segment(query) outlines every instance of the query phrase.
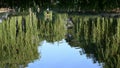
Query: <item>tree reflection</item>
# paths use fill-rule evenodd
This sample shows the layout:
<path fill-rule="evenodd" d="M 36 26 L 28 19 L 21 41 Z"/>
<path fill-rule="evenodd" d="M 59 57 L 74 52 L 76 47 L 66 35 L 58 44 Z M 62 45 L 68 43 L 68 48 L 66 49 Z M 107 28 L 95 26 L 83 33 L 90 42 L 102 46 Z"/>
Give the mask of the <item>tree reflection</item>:
<path fill-rule="evenodd" d="M 39 31 L 38 30 L 39 34 L 39 38 L 42 40 L 45 40 L 49 42 L 53 42 L 62 40 L 64 37 L 66 33 L 66 30 L 64 24 L 67 22 L 63 20 L 65 19 L 66 18 L 67 18 L 66 14 L 54 14 L 53 20 L 49 21 L 50 20 L 43 20 L 40 18 L 41 19 Z M 63 19 L 63 18 L 64 18 L 64 19 Z"/>
<path fill-rule="evenodd" d="M 0 45 L 1 43 L 0 48 L 0 68 L 22 68 L 26 67 L 28 63 L 33 62 L 34 60 L 39 58 L 39 54 L 37 49 L 39 41 L 39 39 L 37 33 L 37 29 L 36 25 L 37 23 L 32 24 L 30 20 L 31 20 L 30 14 L 26 16 L 14 16 L 3 21 L 0 25 Z M 33 15 L 34 19 L 32 19 L 35 23 L 36 20 L 35 15 Z"/>
<path fill-rule="evenodd" d="M 120 43 L 120 23 L 119 25 L 120 18 L 104 17 L 86 17 L 88 16 L 84 17 L 76 16 L 75 17 L 73 16 L 75 22 L 76 20 L 76 23 L 75 28 L 69 31 L 69 35 L 70 33 L 74 38 L 70 41 L 67 42 L 73 47 L 81 47 L 83 50 L 83 54 L 84 52 L 87 56 L 88 57 L 93 59 L 93 60 L 95 64 L 98 60 L 99 63 L 102 63 L 103 68 L 119 68 L 120 64 L 120 49 L 119 51 L 120 45 L 119 47 Z"/>
<path fill-rule="evenodd" d="M 53 16 L 52 20 L 47 20 L 43 19 L 44 17 L 38 15 L 42 15 L 43 14 L 30 12 L 30 14 L 26 15 L 18 16 L 11 16 L 11 18 L 8 17 L 8 19 L 2 21 L 2 23 L 0 25 L 0 45 L 1 43 L 0 50 L 0 66 L 3 68 L 22 68 L 26 67 L 28 63 L 33 62 L 34 60 L 39 58 L 39 55 L 37 51 L 38 43 L 44 40 L 47 40 L 49 42 L 53 42 L 61 40 L 65 37 L 66 31 L 65 25 L 64 25 L 67 21 L 66 22 L 67 16 L 66 14 L 54 14 L 54 18 Z"/>
<path fill-rule="evenodd" d="M 110 17 L 92 16 L 83 16 L 71 15 L 72 21 L 74 25 L 73 24 L 73 28 L 67 29 L 66 26 L 68 15 L 66 14 L 60 14 L 54 13 L 52 19 L 53 20 L 48 20 L 44 19 L 38 15 L 35 15 L 35 13 L 30 13 L 29 15 L 25 16 L 14 16 L 3 21 L 0 25 L 0 45 L 1 43 L 0 50 L 0 66 L 3 68 L 18 68 L 26 67 L 28 63 L 32 62 L 33 60 L 38 59 L 39 53 L 38 55 L 37 49 L 38 43 L 44 40 L 51 42 L 59 41 L 63 39 L 67 39 L 66 40 L 70 45 L 72 47 L 78 47 L 82 48 L 83 52 L 84 53 L 88 56 L 86 57 L 92 58 L 94 63 L 98 62 L 103 65 L 103 68 L 119 68 L 120 62 L 120 49 L 119 51 L 120 45 L 120 26 L 119 21 L 120 23 L 120 18 L 118 17 L 114 18 Z M 82 54 L 82 52 L 79 53 Z"/>

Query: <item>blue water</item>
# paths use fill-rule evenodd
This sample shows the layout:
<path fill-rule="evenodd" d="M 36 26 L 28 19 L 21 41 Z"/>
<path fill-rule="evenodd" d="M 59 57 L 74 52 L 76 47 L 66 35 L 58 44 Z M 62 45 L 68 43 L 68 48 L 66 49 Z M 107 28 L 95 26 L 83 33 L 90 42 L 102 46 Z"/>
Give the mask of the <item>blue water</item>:
<path fill-rule="evenodd" d="M 0 19 L 0 23 L 2 23 L 2 19 Z"/>
<path fill-rule="evenodd" d="M 89 58 L 86 57 L 86 54 L 82 54 L 81 56 L 80 51 L 81 51 L 83 50 L 79 48 L 79 50 L 77 47 L 77 49 L 73 47 L 70 47 L 68 43 L 64 40 L 61 41 L 52 43 L 50 43 L 46 41 L 41 42 L 39 47 L 38 48 L 38 52 L 40 53 L 40 57 L 39 59 L 34 61 L 35 62 L 29 63 L 27 68 L 99 68 L 103 67 L 101 66 L 97 63 L 93 63 L 93 60 Z"/>

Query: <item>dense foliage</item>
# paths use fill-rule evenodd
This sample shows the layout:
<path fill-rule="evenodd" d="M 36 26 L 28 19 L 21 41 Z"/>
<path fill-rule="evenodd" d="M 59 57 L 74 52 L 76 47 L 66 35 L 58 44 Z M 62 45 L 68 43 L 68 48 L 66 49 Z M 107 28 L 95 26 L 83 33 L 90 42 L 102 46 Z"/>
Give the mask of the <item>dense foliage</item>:
<path fill-rule="evenodd" d="M 61 9 L 59 8 L 72 10 L 74 9 L 75 10 L 82 10 L 80 9 L 84 10 L 82 9 L 89 10 L 103 10 L 101 11 L 105 10 L 109 10 L 112 9 L 112 10 L 116 8 L 119 8 L 120 6 L 120 0 L 11 0 L 13 1 L 9 0 L 0 0 L 0 7 L 13 7 L 11 8 L 15 7 L 13 8 L 18 7 L 24 7 L 25 8 L 38 6 L 42 8 L 47 8 L 48 7 L 53 8 L 57 8 Z"/>

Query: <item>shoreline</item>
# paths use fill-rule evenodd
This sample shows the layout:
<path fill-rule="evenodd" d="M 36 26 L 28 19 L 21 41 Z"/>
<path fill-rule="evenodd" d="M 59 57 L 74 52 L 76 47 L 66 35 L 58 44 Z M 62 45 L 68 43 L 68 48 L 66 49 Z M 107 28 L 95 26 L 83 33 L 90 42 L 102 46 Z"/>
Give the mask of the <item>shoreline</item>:
<path fill-rule="evenodd" d="M 120 17 L 120 12 L 117 12 L 113 11 L 115 12 L 111 11 L 112 12 L 104 11 L 98 11 L 100 12 L 96 11 L 57 11 L 55 12 L 62 13 L 68 13 L 70 15 L 98 15 L 104 17 Z"/>
<path fill-rule="evenodd" d="M 59 10 L 54 10 L 54 9 L 52 10 L 58 13 L 66 13 L 70 15 L 98 15 L 104 17 L 120 17 L 120 11 L 116 10 L 118 11 L 94 11 L 88 10 L 90 11 L 86 10 L 77 11 L 73 11 Z M 14 9 L 6 8 L 0 8 L 0 14 L 3 13 L 15 12 L 15 10 Z"/>
<path fill-rule="evenodd" d="M 12 12 L 14 12 L 14 9 L 6 8 L 0 8 L 0 13 Z"/>

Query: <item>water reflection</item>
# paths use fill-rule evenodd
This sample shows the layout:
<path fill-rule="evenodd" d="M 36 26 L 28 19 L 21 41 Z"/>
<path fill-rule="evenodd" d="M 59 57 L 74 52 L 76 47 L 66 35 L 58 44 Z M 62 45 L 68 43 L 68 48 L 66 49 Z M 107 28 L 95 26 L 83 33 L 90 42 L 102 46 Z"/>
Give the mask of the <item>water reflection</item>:
<path fill-rule="evenodd" d="M 0 45 L 1 43 L 0 52 L 1 62 L 0 67 L 5 68 L 22 68 L 27 67 L 27 64 L 34 61 L 34 60 L 39 58 L 40 59 L 39 55 L 37 51 L 38 43 L 44 40 L 45 39 L 49 42 L 59 41 L 59 40 L 63 39 L 65 34 L 66 30 L 63 23 L 65 23 L 64 22 L 60 20 L 64 14 L 62 15 L 56 15 L 56 16 L 53 21 L 46 21 L 41 18 L 42 17 L 38 18 L 35 14 L 36 13 L 31 12 L 30 14 L 26 15 L 20 15 L 8 17 L 5 21 L 4 19 L 0 25 Z M 61 28 L 63 32 L 61 34 Z M 38 23 L 40 24 L 39 26 L 37 25 Z M 57 26 L 58 25 L 60 26 Z"/>
<path fill-rule="evenodd" d="M 0 19 L 0 23 L 2 23 L 2 19 Z"/>
<path fill-rule="evenodd" d="M 99 63 L 103 63 L 103 68 L 119 68 L 119 51 L 120 43 L 119 45 L 120 41 L 119 43 L 120 37 L 119 38 L 120 32 L 119 30 L 120 26 L 119 21 L 120 19 L 118 18 L 101 17 L 85 17 L 81 18 L 79 15 L 78 17 L 76 16 L 75 20 L 77 20 L 76 23 L 77 24 L 75 28 L 74 29 L 69 31 L 69 35 L 70 33 L 74 38 L 70 41 L 67 42 L 73 47 L 78 47 L 82 48 L 84 53 L 88 55 L 85 55 L 89 58 L 92 58 L 95 64 L 98 60 Z"/>
<path fill-rule="evenodd" d="M 87 59 L 86 54 L 80 55 L 79 52 L 80 51 L 83 49 L 79 49 L 71 48 L 68 43 L 64 40 L 62 40 L 57 42 L 51 43 L 50 43 L 46 41 L 41 42 L 40 46 L 41 45 L 38 49 L 39 49 L 39 53 L 41 53 L 41 55 L 42 55 L 40 60 L 36 60 L 34 63 L 30 63 L 27 68 L 33 68 L 33 67 L 37 68 L 41 67 L 42 68 L 90 68 L 88 67 L 95 68 L 100 68 L 101 66 L 100 67 L 98 63 L 94 64 L 93 65 L 93 61 L 91 59 Z"/>
<path fill-rule="evenodd" d="M 49 42 L 53 42 L 61 40 L 65 37 L 66 31 L 64 24 L 65 26 L 64 22 L 65 23 L 67 22 L 61 19 L 67 15 L 65 14 L 55 14 L 53 20 L 51 21 L 45 20 L 41 20 L 40 25 L 38 31 L 39 29 L 38 33 L 39 31 L 38 35 L 39 33 L 39 38 L 42 40 L 47 40 Z M 41 18 L 40 17 L 40 19 L 41 19 Z"/>
<path fill-rule="evenodd" d="M 2 20 L 2 22 L 0 25 L 0 45 L 1 43 L 0 50 L 0 66 L 3 68 L 20 68 L 24 67 L 33 68 L 33 67 L 38 68 L 38 65 L 42 67 L 43 68 L 49 68 L 47 67 L 55 68 L 59 68 L 57 67 L 64 68 L 78 68 L 82 67 L 86 68 L 90 67 L 93 68 L 97 68 L 102 66 L 103 68 L 119 68 L 120 62 L 119 55 L 120 57 L 120 49 L 119 51 L 120 45 L 120 30 L 120 26 L 119 21 L 120 23 L 120 18 L 118 17 L 112 17 L 92 16 L 85 16 L 69 15 L 64 13 L 60 14 L 56 13 L 52 13 L 52 18 L 49 20 L 44 17 L 46 17 L 42 12 L 38 13 L 29 12 L 31 13 L 27 15 L 14 16 L 10 17 L 9 16 L 6 20 Z M 72 28 L 67 28 L 66 24 L 69 23 L 67 22 L 72 23 Z M 42 42 L 39 47 L 38 49 L 39 42 Z M 98 66 L 99 63 L 101 66 Z M 38 52 L 37 50 L 39 50 L 39 54 Z M 45 40 L 47 41 L 42 41 Z"/>
<path fill-rule="evenodd" d="M 28 19 L 29 15 L 27 17 L 26 15 L 24 19 L 23 20 L 23 16 L 14 16 L 10 18 L 9 16 L 5 21 L 4 19 L 0 25 L 0 45 L 1 43 L 0 48 L 0 68 L 22 68 L 26 67 L 28 63 L 33 62 L 34 60 L 39 58 L 40 54 L 39 54 L 37 49 L 39 41 L 37 34 L 37 32 L 33 32 L 35 33 L 32 32 L 33 30 L 34 29 L 34 31 L 38 29 L 34 28 L 33 28 L 33 25 L 32 27 L 30 23 L 29 24 L 28 26 L 28 21 L 31 19 Z M 30 29 L 31 26 L 31 29 L 32 30 L 27 30 L 26 32 L 22 31 L 26 29 L 24 28 Z M 25 22 L 23 23 L 27 22 L 27 25 L 25 26 L 26 25 L 22 23 Z M 27 20 L 24 20 L 25 19 Z"/>

